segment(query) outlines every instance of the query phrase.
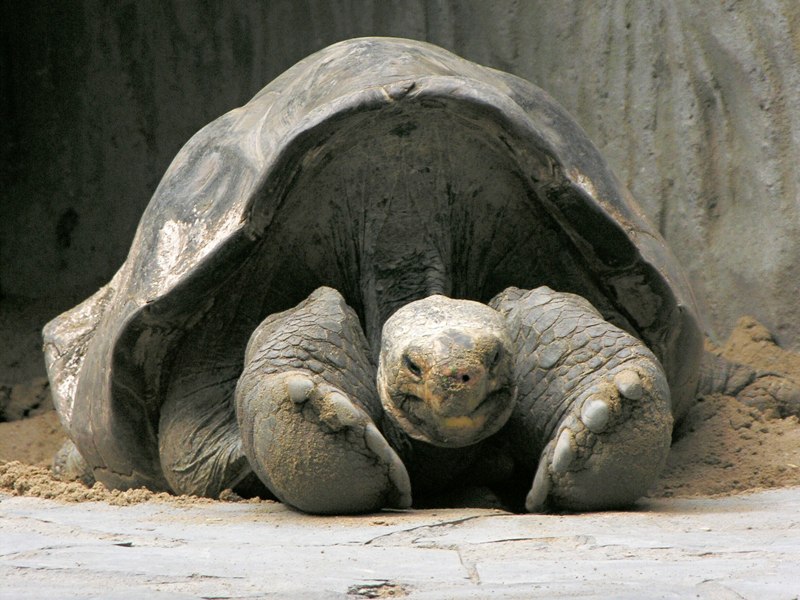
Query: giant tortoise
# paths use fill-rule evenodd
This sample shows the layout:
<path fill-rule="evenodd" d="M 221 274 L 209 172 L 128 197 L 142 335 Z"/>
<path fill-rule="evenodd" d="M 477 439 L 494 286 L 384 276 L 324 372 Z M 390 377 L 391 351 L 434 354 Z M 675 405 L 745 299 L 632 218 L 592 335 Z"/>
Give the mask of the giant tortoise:
<path fill-rule="evenodd" d="M 341 42 L 306 58 L 273 81 L 244 106 L 221 116 L 190 139 L 167 170 L 140 222 L 127 261 L 106 287 L 44 328 L 46 360 L 59 415 L 74 445 L 69 461 L 84 461 L 96 479 L 113 488 L 141 487 L 215 497 L 223 490 L 272 495 L 300 510 L 318 513 L 349 513 L 412 505 L 471 481 L 499 486 L 529 511 L 603 509 L 628 505 L 646 492 L 665 462 L 674 422 L 684 416 L 697 392 L 703 338 L 690 285 L 670 251 L 574 120 L 542 90 L 517 77 L 476 65 L 430 44 L 399 39 L 367 38 Z"/>

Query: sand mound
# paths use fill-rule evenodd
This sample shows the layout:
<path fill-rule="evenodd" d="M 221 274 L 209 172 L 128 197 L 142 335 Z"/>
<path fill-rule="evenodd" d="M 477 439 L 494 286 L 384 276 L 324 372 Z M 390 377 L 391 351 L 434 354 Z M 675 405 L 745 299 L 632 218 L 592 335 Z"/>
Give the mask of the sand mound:
<path fill-rule="evenodd" d="M 683 424 L 683 437 L 673 444 L 667 465 L 657 487 L 651 495 L 658 496 L 688 496 L 729 494 L 771 488 L 800 485 L 800 428 L 797 417 L 767 419 L 763 413 L 728 396 L 712 395 L 700 399 Z"/>

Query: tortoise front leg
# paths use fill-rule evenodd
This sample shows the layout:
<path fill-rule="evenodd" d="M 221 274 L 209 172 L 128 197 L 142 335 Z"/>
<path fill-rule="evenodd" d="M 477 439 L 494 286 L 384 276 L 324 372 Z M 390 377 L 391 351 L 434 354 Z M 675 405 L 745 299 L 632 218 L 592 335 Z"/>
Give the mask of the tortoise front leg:
<path fill-rule="evenodd" d="M 244 451 L 257 475 L 280 500 L 303 511 L 314 513 L 352 513 L 372 511 L 387 507 L 409 507 L 411 502 L 409 478 L 403 464 L 376 427 L 382 410 L 374 387 L 375 369 L 368 359 L 367 343 L 356 316 L 337 291 L 321 287 L 295 308 L 269 317 L 262 322 L 250 338 L 245 359 L 245 367 L 236 389 L 236 410 Z"/>
<path fill-rule="evenodd" d="M 518 405 L 509 422 L 508 430 L 516 460 L 526 464 L 534 478 L 524 506 L 530 512 L 540 512 L 549 508 L 573 510 L 600 510 L 627 506 L 646 493 L 661 471 L 671 443 L 672 418 L 668 385 L 659 361 L 642 342 L 604 320 L 588 301 L 576 295 L 561 293 L 542 287 L 532 291 L 509 288 L 492 300 L 491 305 L 506 317 L 516 344 L 515 375 L 518 386 Z"/>

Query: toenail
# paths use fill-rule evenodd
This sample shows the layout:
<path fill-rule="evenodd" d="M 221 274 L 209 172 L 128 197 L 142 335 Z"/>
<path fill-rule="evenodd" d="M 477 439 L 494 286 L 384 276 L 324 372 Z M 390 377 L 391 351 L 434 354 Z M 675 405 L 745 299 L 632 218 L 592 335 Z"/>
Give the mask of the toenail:
<path fill-rule="evenodd" d="M 551 484 L 547 466 L 548 462 L 546 458 L 547 452 L 546 448 L 540 460 L 534 479 L 532 486 L 526 497 L 525 503 L 525 507 L 527 511 L 532 513 L 539 512 L 543 509 L 551 488 Z"/>
<path fill-rule="evenodd" d="M 625 370 L 615 374 L 614 381 L 621 395 L 632 400 L 639 400 L 643 395 L 643 389 L 641 379 L 635 371 L 629 370 Z"/>
<path fill-rule="evenodd" d="M 288 381 L 287 386 L 289 396 L 292 401 L 297 404 L 300 404 L 306 401 L 314 385 L 310 380 L 302 377 L 293 377 Z"/>
<path fill-rule="evenodd" d="M 584 405 L 581 414 L 581 420 L 590 431 L 594 433 L 600 433 L 606 429 L 610 416 L 610 410 L 609 406 L 605 401 L 597 399 L 590 399 Z"/>
<path fill-rule="evenodd" d="M 358 424 L 361 420 L 361 414 L 355 406 L 342 394 L 337 392 L 332 392 L 327 398 L 328 402 L 339 422 L 343 426 L 353 426 Z"/>
<path fill-rule="evenodd" d="M 574 441 L 574 437 L 572 433 L 569 429 L 564 429 L 559 436 L 555 448 L 553 455 L 552 466 L 555 473 L 564 473 L 570 466 L 575 458 Z"/>
<path fill-rule="evenodd" d="M 368 423 L 365 428 L 364 434 L 364 438 L 367 448 L 373 452 L 384 464 L 388 465 L 388 471 L 389 477 L 399 494 L 395 504 L 397 508 L 409 508 L 411 505 L 411 487 L 409 477 L 404 465 L 398 456 L 391 448 L 386 440 L 373 423 Z"/>

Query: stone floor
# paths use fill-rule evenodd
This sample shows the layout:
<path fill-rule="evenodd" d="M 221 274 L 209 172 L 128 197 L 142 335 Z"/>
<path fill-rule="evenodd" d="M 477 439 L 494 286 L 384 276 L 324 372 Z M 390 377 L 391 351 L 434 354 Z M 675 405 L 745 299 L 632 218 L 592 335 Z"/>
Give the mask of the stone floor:
<path fill-rule="evenodd" d="M 431 598 L 625 598 L 800 599 L 800 487 L 725 498 L 647 500 L 635 511 L 577 515 L 521 515 L 474 509 L 386 512 L 367 516 L 327 518 L 299 514 L 277 504 L 213 503 L 184 506 L 154 502 L 119 508 L 101 503 L 65 504 L 32 498 L 0 496 L 0 598 L 92 598 L 115 599 L 152 598 Z"/>

